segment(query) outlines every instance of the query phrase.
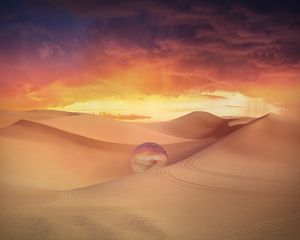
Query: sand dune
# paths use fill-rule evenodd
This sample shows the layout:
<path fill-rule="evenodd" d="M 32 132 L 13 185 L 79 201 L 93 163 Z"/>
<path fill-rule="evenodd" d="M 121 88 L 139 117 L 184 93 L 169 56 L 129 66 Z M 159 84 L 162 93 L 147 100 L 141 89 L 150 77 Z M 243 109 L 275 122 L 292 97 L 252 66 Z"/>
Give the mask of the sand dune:
<path fill-rule="evenodd" d="M 106 181 L 130 174 L 131 170 L 128 164 L 128 160 L 133 147 L 129 145 L 111 143 L 94 140 L 29 121 L 22 120 L 9 127 L 0 130 L 0 138 L 2 161 L 3 166 L 2 171 L 2 178 L 8 178 L 6 181 L 27 186 L 44 187 L 52 189 L 64 189 L 72 187 Z"/>
<path fill-rule="evenodd" d="M 256 240 L 297 239 L 300 234 L 299 228 L 300 224 L 299 158 L 300 154 L 299 146 L 300 134 L 297 124 L 288 123 L 273 115 L 268 115 L 251 122 L 220 138 L 212 138 L 189 142 L 177 143 L 164 146 L 174 163 L 164 168 L 153 168 L 143 173 L 125 177 L 118 180 L 59 192 L 23 189 L 11 193 L 7 202 L 6 221 L 2 224 L 3 236 L 7 239 L 146 239 L 168 239 L 172 240 L 191 239 L 223 239 Z M 21 122 L 10 127 L 1 134 L 1 140 L 19 142 L 9 148 L 14 149 L 29 141 L 35 148 L 44 136 L 41 131 L 27 125 L 35 123 Z M 30 129 L 25 141 L 13 134 L 11 128 L 20 128 L 15 133 L 22 132 L 22 128 Z M 54 134 L 51 127 L 52 134 L 47 133 L 46 142 L 50 147 L 60 135 Z M 63 146 L 69 148 L 71 140 L 65 136 Z M 84 148 L 85 154 L 98 148 Z M 85 144 L 77 142 L 73 150 Z M 43 151 L 50 154 L 54 147 Z M 82 176 L 82 172 L 78 170 L 76 177 Z M 51 155 L 47 161 L 56 159 Z M 23 204 L 12 203 L 11 199 Z M 37 131 L 38 135 L 29 135 Z M 19 202 L 22 197 L 27 200 Z M 80 153 L 75 152 L 72 157 Z M 201 124 L 195 124 L 201 128 Z M 41 126 L 49 130 L 49 127 Z"/>
<path fill-rule="evenodd" d="M 249 124 L 245 125 L 242 129 L 235 131 L 235 132 L 221 141 L 225 148 L 233 149 L 250 157 L 258 158 L 265 161 L 273 161 L 287 162 L 295 160 L 295 156 L 299 156 L 299 148 L 297 147 L 300 143 L 300 128 L 296 122 L 288 122 L 284 120 L 277 115 L 273 114 L 269 114 L 261 118 L 253 121 Z"/>
<path fill-rule="evenodd" d="M 300 132 L 297 133 L 291 125 L 280 124 L 281 129 L 277 131 L 276 127 L 278 123 L 276 119 L 269 115 L 255 121 L 221 140 L 210 147 L 199 152 L 172 167 L 162 170 L 161 174 L 176 180 L 182 181 L 195 187 L 199 187 L 208 186 L 214 189 L 221 189 L 225 191 L 249 194 L 275 195 L 279 194 L 286 195 L 296 195 L 300 196 L 298 191 L 294 191 L 290 192 L 290 186 L 294 187 L 300 183 L 300 162 L 297 160 L 300 155 L 300 149 L 298 148 L 300 141 Z M 275 131 L 269 133 L 273 127 Z"/>
<path fill-rule="evenodd" d="M 272 156 L 267 159 L 263 148 L 255 150 L 256 144 L 260 144 L 252 135 L 269 133 L 261 141 L 265 142 L 266 151 L 273 151 L 273 148 L 268 149 L 268 144 L 272 145 L 275 137 L 268 131 L 277 124 L 277 120 L 272 116 L 267 116 L 251 123 L 214 144 L 185 159 L 173 165 L 150 172 L 114 182 L 81 189 L 76 191 L 66 192 L 65 201 L 73 202 L 72 198 L 77 198 L 96 209 L 100 206 L 119 210 L 119 215 L 103 221 L 98 217 L 98 223 L 115 226 L 114 221 L 129 212 L 134 213 L 137 225 L 148 221 L 150 225 L 156 223 L 155 228 L 146 232 L 136 229 L 136 238 L 146 236 L 152 239 L 155 232 L 161 232 L 160 239 L 185 239 L 187 235 L 192 239 L 198 239 L 199 235 L 206 239 L 283 239 L 295 239 L 299 235 L 300 213 L 298 202 L 300 198 L 299 186 L 299 150 L 292 155 L 288 155 L 283 159 L 277 159 L 273 163 Z M 278 136 L 276 140 L 279 148 L 285 152 L 285 139 Z M 291 125 L 287 125 L 279 131 L 286 133 L 290 131 Z M 249 154 L 249 149 L 244 147 L 248 143 L 253 147 L 252 151 L 255 155 Z M 121 236 L 131 229 L 124 228 L 119 231 Z M 102 204 L 98 205 L 94 199 L 102 198 Z M 296 150 L 298 143 L 294 142 L 292 147 Z M 237 145 L 231 148 L 229 143 Z M 151 198 L 154 194 L 155 198 Z"/>
<path fill-rule="evenodd" d="M 216 116 L 212 114 L 204 112 L 193 112 L 173 120 L 164 122 L 154 123 L 141 123 L 140 125 L 148 129 L 152 129 L 158 131 L 174 136 L 178 137 L 194 139 L 198 139 L 210 137 L 215 137 L 223 135 L 227 133 L 228 127 L 228 120 L 223 119 Z"/>
<path fill-rule="evenodd" d="M 162 168 L 157 172 L 163 174 L 164 169 L 178 169 L 180 175 L 184 175 L 183 171 L 188 170 L 192 170 L 186 175 L 192 179 L 195 179 L 188 174 L 193 173 L 197 174 L 218 175 L 222 177 L 228 177 L 234 180 L 238 179 L 249 180 L 261 180 L 260 185 L 264 181 L 281 183 L 298 182 L 300 174 L 300 163 L 298 159 L 300 155 L 299 142 L 300 144 L 300 131 L 295 129 L 293 125 L 282 122 L 273 115 L 267 115 L 249 123 L 243 127 L 228 135 L 212 144 L 208 144 L 209 146 L 200 150 L 181 161 L 168 167 Z M 281 128 L 276 130 L 277 124 L 280 124 Z M 274 131 L 270 132 L 273 127 Z"/>
<path fill-rule="evenodd" d="M 54 189 L 65 189 L 78 187 L 106 181 L 122 177 L 133 173 L 130 166 L 131 155 L 136 145 L 112 143 L 97 140 L 51 127 L 38 123 L 26 120 L 20 120 L 11 126 L 0 129 L 0 138 L 2 161 L 3 166 L 2 173 L 2 178 L 9 182 L 26 186 L 40 187 Z M 212 140 L 205 140 L 203 141 L 191 141 L 179 143 L 163 145 L 169 153 L 168 164 L 181 160 L 197 151 L 200 148 L 209 144 Z"/>
<path fill-rule="evenodd" d="M 23 111 L 16 111 L 0 110 L 0 127 L 4 127 L 8 126 L 21 119 L 28 120 L 39 120 L 53 118 L 61 117 L 66 116 L 70 116 L 79 115 L 78 113 L 66 112 L 62 111 L 48 110 L 43 110 Z"/>
<path fill-rule="evenodd" d="M 186 139 L 172 136 L 162 133 L 148 129 L 143 128 L 134 123 L 123 122 L 104 118 L 94 115 L 89 115 L 84 115 L 67 117 L 56 119 L 49 119 L 38 121 L 40 123 L 70 132 L 82 135 L 87 137 L 104 141 L 121 143 L 134 144 L 138 144 L 149 141 L 154 142 L 161 144 L 166 144 L 170 143 L 183 142 L 191 139 Z"/>

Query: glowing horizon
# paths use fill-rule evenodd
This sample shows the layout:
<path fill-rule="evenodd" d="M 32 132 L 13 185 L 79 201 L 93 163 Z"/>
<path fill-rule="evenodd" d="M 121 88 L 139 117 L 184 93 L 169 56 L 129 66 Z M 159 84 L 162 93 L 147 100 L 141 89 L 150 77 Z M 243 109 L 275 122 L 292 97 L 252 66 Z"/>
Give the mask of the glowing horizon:
<path fill-rule="evenodd" d="M 111 97 L 106 99 L 78 102 L 61 107 L 53 107 L 48 109 L 97 114 L 110 118 L 121 120 L 141 121 L 144 122 L 169 120 L 189 113 L 195 111 L 202 111 L 211 113 L 218 116 L 239 116 L 258 117 L 271 112 L 279 114 L 281 110 L 259 98 L 249 98 L 239 93 L 223 92 L 218 91 L 216 92 L 210 92 L 200 95 L 169 96 L 151 95 L 135 97 L 130 99 L 115 98 Z"/>

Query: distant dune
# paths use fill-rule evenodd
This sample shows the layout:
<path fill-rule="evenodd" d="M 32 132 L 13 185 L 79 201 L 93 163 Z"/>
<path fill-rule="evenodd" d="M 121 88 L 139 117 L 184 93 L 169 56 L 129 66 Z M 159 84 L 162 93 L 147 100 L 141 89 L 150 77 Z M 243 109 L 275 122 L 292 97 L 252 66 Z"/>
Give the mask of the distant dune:
<path fill-rule="evenodd" d="M 216 116 L 212 114 L 205 112 L 193 112 L 173 120 L 164 122 L 154 123 L 142 123 L 141 125 L 146 128 L 151 129 L 165 133 L 174 136 L 178 137 L 194 139 L 198 139 L 212 137 L 217 137 L 223 135 L 226 130 L 228 126 L 228 120 L 223 119 Z"/>
<path fill-rule="evenodd" d="M 276 115 L 271 114 L 255 119 L 223 119 L 207 113 L 196 112 L 168 122 L 143 124 L 139 123 L 130 123 L 107 120 L 90 115 L 66 116 L 41 120 L 20 120 L 0 130 L 1 158 L 1 203 L 3 207 L 0 234 L 5 239 L 56 239 L 60 240 L 89 239 L 121 239 L 125 240 L 156 239 L 176 240 L 192 239 L 282 240 L 297 239 L 300 235 L 300 189 L 300 131 L 298 123 L 288 122 Z M 138 142 L 150 139 L 154 141 L 160 138 L 164 148 L 169 155 L 168 166 L 160 168 L 154 167 L 140 174 L 132 174 L 129 162 L 132 151 Z"/>
<path fill-rule="evenodd" d="M 21 119 L 28 120 L 39 120 L 53 118 L 61 117 L 66 116 L 70 116 L 79 115 L 78 113 L 66 112 L 62 111 L 48 110 L 43 110 L 23 111 L 16 111 L 0 110 L 0 127 L 4 127 L 8 126 L 17 121 Z"/>

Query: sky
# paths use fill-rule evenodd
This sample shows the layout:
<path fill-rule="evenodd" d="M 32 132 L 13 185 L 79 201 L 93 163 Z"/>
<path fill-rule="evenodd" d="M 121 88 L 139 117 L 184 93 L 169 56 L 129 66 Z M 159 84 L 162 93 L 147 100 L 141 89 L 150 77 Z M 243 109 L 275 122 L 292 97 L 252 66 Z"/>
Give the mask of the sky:
<path fill-rule="evenodd" d="M 295 0 L 275 1 L 236 1 L 228 0 L 194 1 L 172 0 L 166 1 L 115 0 L 105 1 L 88 0 L 82 1 L 72 0 L 39 0 L 21 1 L 1 1 L 0 15 L 0 109 L 16 110 L 51 109 L 92 113 L 121 120 L 144 121 L 167 120 L 194 111 L 206 111 L 222 116 L 259 116 L 269 112 L 300 117 L 300 2 Z"/>

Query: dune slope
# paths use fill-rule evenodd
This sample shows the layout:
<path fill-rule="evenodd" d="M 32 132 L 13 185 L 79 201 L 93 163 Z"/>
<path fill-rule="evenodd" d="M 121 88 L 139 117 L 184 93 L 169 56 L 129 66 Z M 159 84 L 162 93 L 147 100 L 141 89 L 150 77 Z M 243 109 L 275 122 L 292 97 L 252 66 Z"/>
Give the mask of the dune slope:
<path fill-rule="evenodd" d="M 11 126 L 0 130 L 1 157 L 3 166 L 2 171 L 2 178 L 8 178 L 7 180 L 16 184 L 26 185 L 38 187 L 48 187 L 52 189 L 63 189 L 106 181 L 116 178 L 120 176 L 130 174 L 131 170 L 128 163 L 133 146 L 122 144 L 117 144 L 99 141 L 63 131 L 36 123 L 26 120 L 21 120 Z"/>

